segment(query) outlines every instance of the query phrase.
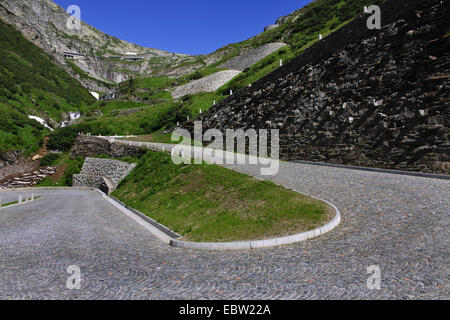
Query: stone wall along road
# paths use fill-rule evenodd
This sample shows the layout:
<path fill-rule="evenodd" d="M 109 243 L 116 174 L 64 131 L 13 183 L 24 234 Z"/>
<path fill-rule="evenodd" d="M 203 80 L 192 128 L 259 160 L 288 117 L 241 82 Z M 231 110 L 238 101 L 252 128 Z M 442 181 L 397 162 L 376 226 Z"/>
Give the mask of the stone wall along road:
<path fill-rule="evenodd" d="M 93 187 L 108 193 L 112 192 L 125 177 L 135 168 L 136 164 L 131 164 L 116 160 L 92 158 L 86 158 L 80 174 L 74 175 L 73 180 L 73 185 L 76 187 Z"/>

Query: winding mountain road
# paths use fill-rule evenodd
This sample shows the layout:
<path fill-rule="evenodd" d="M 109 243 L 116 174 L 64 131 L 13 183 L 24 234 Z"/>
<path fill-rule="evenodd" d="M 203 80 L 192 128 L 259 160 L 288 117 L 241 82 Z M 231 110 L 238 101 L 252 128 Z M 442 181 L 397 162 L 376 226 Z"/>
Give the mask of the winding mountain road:
<path fill-rule="evenodd" d="M 326 235 L 306 242 L 276 248 L 236 252 L 201 252 L 178 249 L 163 244 L 149 232 L 109 203 L 97 191 L 70 189 L 62 190 L 36 190 L 35 195 L 44 196 L 40 200 L 0 210 L 0 299 L 285 299 L 449 299 L 449 283 L 450 181 L 445 180 L 282 162 L 278 175 L 264 178 L 294 189 L 329 201 L 341 209 L 342 224 Z M 66 289 L 67 267 L 77 265 L 81 271 L 81 290 Z M 367 268 L 373 265 L 379 266 L 381 273 L 381 290 L 370 290 L 367 286 Z M 258 177 L 258 168 L 254 166 L 229 166 L 233 169 Z M 0 192 L 2 203 L 17 199 L 18 190 Z"/>

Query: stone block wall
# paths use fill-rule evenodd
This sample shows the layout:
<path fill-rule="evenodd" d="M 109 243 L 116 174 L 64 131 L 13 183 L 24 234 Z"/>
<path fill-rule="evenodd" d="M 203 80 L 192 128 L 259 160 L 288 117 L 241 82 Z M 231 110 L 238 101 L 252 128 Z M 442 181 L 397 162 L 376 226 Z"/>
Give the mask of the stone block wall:
<path fill-rule="evenodd" d="M 136 164 L 130 164 L 115 160 L 91 158 L 86 158 L 81 173 L 78 175 L 74 175 L 73 184 L 78 187 L 84 186 L 85 187 L 94 187 L 99 189 L 108 193 L 112 192 L 125 177 L 135 168 Z"/>
<path fill-rule="evenodd" d="M 76 187 L 87 187 L 96 188 L 108 194 L 112 191 L 107 185 L 104 177 L 85 174 L 78 174 L 73 176 L 73 186 Z"/>
<path fill-rule="evenodd" d="M 130 164 L 125 162 L 114 160 L 104 159 L 90 158 L 86 158 L 81 173 L 86 175 L 99 176 L 105 177 L 109 180 L 116 185 L 132 171 L 137 164 Z"/>

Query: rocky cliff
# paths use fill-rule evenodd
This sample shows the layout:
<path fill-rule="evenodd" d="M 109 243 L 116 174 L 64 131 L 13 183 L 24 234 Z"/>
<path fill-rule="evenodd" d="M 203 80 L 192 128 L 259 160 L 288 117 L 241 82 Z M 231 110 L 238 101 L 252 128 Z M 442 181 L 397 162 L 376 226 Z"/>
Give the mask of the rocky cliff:
<path fill-rule="evenodd" d="M 281 157 L 287 160 L 304 160 L 440 173 L 450 173 L 450 115 L 449 100 L 450 56 L 450 5 L 448 1 L 434 0 L 411 1 L 403 0 L 391 0 L 382 7 L 383 26 L 381 30 L 368 30 L 366 26 L 367 15 L 357 19 L 307 50 L 300 56 L 257 82 L 250 88 L 245 88 L 212 108 L 202 118 L 205 128 L 280 129 Z"/>
<path fill-rule="evenodd" d="M 23 153 L 23 151 L 19 151 L 15 150 L 17 151 L 0 151 L 0 169 L 12 164 L 13 164 L 18 161 Z"/>
<path fill-rule="evenodd" d="M 186 55 L 176 54 L 154 49 L 141 47 L 105 34 L 83 22 L 81 24 L 81 29 L 72 29 L 67 27 L 67 21 L 69 17 L 65 10 L 50 0 L 1 0 L 0 5 L 0 18 L 7 23 L 15 26 L 28 39 L 37 45 L 50 55 L 54 57 L 58 64 L 62 66 L 76 77 L 87 87 L 91 89 L 104 92 L 108 91 L 103 82 L 120 82 L 132 75 L 139 74 L 143 75 L 147 74 L 170 72 L 174 75 L 178 75 L 176 66 L 181 63 L 195 59 Z M 68 56 L 64 56 L 64 52 L 81 54 L 81 56 L 69 57 L 74 63 L 90 76 L 81 77 L 76 75 L 67 60 Z M 110 58 L 110 56 L 123 56 L 128 52 L 135 53 L 145 59 L 132 61 Z M 180 75 L 186 73 L 181 69 Z"/>

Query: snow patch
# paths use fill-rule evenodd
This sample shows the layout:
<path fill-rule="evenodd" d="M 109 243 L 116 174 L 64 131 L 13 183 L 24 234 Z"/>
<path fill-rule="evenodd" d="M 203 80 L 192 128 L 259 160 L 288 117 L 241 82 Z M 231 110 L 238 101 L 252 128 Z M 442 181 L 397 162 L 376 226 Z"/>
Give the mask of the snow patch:
<path fill-rule="evenodd" d="M 28 118 L 34 120 L 38 122 L 45 127 L 52 131 L 54 131 L 54 129 L 49 126 L 48 125 L 45 120 L 41 118 L 36 116 L 28 115 Z"/>
<path fill-rule="evenodd" d="M 99 93 L 91 91 L 90 92 L 98 101 L 100 98 L 100 97 Z"/>
<path fill-rule="evenodd" d="M 81 112 L 69 112 L 69 116 L 71 121 L 81 118 Z"/>

